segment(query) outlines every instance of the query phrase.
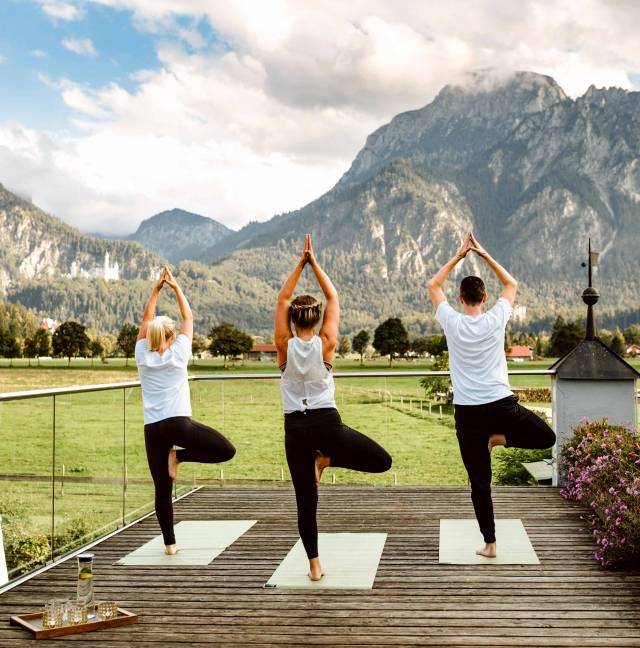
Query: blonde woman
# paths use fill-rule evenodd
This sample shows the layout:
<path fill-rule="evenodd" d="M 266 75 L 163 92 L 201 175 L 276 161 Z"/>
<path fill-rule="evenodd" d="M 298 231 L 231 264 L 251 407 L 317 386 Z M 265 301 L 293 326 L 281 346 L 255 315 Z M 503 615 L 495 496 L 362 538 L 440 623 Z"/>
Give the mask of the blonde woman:
<path fill-rule="evenodd" d="M 155 488 L 155 509 L 164 540 L 166 554 L 173 555 L 179 550 L 176 544 L 173 525 L 172 484 L 177 477 L 179 463 L 186 461 L 212 463 L 228 461 L 235 455 L 235 448 L 222 434 L 207 426 L 192 420 L 187 368 L 191 354 L 193 331 L 193 317 L 187 299 L 166 265 L 146 305 L 135 349 L 135 357 L 142 387 L 145 442 L 148 461 Z M 174 321 L 164 316 L 155 316 L 156 301 L 164 284 L 173 290 L 178 301 L 182 322 L 178 335 Z M 175 444 L 182 449 L 174 449 Z"/>
<path fill-rule="evenodd" d="M 281 391 L 285 422 L 285 451 L 296 495 L 299 533 L 309 560 L 309 578 L 315 582 L 324 576 L 318 553 L 318 536 L 316 516 L 318 497 L 317 491 L 323 470 L 329 466 L 368 472 L 385 472 L 391 467 L 391 457 L 381 446 L 363 434 L 343 424 L 335 404 L 332 365 L 338 334 L 340 310 L 337 291 L 315 258 L 309 233 L 307 235 L 304 250 L 299 261 L 279 293 L 275 318 L 275 340 L 278 356 L 278 363 L 282 371 Z M 326 299 L 326 306 L 322 317 L 322 303 L 310 295 L 299 296 L 292 300 L 293 292 L 306 264 L 310 265 Z M 316 335 L 316 328 L 321 322 L 320 330 Z"/>

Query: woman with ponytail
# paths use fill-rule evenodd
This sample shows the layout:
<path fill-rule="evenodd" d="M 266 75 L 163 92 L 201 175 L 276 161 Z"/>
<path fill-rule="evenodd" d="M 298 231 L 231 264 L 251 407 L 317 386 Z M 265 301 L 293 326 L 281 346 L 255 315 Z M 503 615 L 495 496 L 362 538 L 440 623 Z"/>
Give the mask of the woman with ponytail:
<path fill-rule="evenodd" d="M 155 488 L 155 507 L 164 540 L 166 554 L 173 555 L 179 550 L 176 544 L 173 525 L 172 485 L 176 478 L 179 464 L 184 461 L 215 463 L 231 460 L 235 453 L 235 448 L 222 434 L 207 426 L 192 420 L 187 368 L 191 354 L 193 331 L 193 317 L 187 299 L 166 265 L 154 287 L 145 309 L 135 349 L 135 357 L 142 387 L 145 442 L 148 461 Z M 177 336 L 175 322 L 166 316 L 155 316 L 156 301 L 164 284 L 174 290 L 183 323 Z"/>
<path fill-rule="evenodd" d="M 318 553 L 318 536 L 316 516 L 318 497 L 317 491 L 323 471 L 326 467 L 347 468 L 364 472 L 385 472 L 391 467 L 391 457 L 381 446 L 363 434 L 344 425 L 336 408 L 332 367 L 339 326 L 339 301 L 336 289 L 315 258 L 309 233 L 307 235 L 303 252 L 294 270 L 282 287 L 278 297 L 275 319 L 275 340 L 281 372 L 281 392 L 285 423 L 285 450 L 296 496 L 299 532 L 309 560 L 309 579 L 316 581 L 324 576 Z M 322 304 L 314 297 L 305 294 L 292 300 L 294 290 L 306 264 L 310 266 L 326 299 L 326 306 L 322 318 Z M 321 326 L 317 335 L 315 330 L 321 321 Z"/>

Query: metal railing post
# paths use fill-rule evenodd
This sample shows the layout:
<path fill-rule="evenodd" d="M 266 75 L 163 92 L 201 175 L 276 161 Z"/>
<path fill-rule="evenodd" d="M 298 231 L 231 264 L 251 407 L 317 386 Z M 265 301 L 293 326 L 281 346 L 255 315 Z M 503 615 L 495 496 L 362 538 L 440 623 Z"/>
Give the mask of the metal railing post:
<path fill-rule="evenodd" d="M 55 540 L 55 472 L 56 450 L 56 397 L 54 393 L 52 400 L 52 464 L 51 469 L 52 473 L 51 505 L 51 561 L 54 562 Z"/>
<path fill-rule="evenodd" d="M 126 502 L 127 480 L 126 453 L 126 387 L 122 388 L 123 398 L 122 408 L 123 420 L 123 469 L 122 492 L 122 526 L 125 526 L 126 514 Z"/>

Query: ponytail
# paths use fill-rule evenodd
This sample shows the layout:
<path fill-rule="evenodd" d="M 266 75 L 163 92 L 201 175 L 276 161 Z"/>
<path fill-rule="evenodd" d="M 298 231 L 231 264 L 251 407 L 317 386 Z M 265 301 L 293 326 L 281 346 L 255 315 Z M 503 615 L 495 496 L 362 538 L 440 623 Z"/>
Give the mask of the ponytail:
<path fill-rule="evenodd" d="M 146 338 L 149 351 L 159 351 L 164 348 L 167 340 L 175 336 L 175 322 L 167 316 L 157 316 L 149 322 L 147 327 Z"/>

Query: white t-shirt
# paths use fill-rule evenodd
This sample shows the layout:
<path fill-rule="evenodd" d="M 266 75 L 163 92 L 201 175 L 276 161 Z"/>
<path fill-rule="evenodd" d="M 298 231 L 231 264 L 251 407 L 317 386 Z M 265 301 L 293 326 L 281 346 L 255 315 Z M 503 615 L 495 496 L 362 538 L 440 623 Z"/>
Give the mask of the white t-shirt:
<path fill-rule="evenodd" d="M 191 416 L 192 412 L 191 408 L 187 369 L 189 360 L 191 356 L 191 342 L 188 336 L 180 333 L 173 344 L 161 355 L 155 351 L 148 351 L 146 339 L 138 340 L 135 347 L 135 358 L 142 386 L 142 393 L 144 413 L 144 423 L 148 424 L 177 416 Z"/>
<path fill-rule="evenodd" d="M 512 311 L 509 301 L 501 297 L 491 309 L 478 316 L 470 316 L 459 313 L 445 301 L 440 304 L 436 311 L 436 319 L 441 325 L 446 336 L 449 354 L 449 362 L 454 395 L 453 404 L 466 405 L 478 405 L 493 402 L 512 395 L 509 383 L 507 362 L 504 350 L 504 340 L 505 328 Z"/>
<path fill-rule="evenodd" d="M 286 367 L 281 378 L 281 392 L 284 414 L 308 409 L 335 408 L 333 373 L 324 365 L 322 350 L 322 339 L 315 334 L 310 340 L 303 340 L 295 336 L 289 339 L 288 344 Z"/>

